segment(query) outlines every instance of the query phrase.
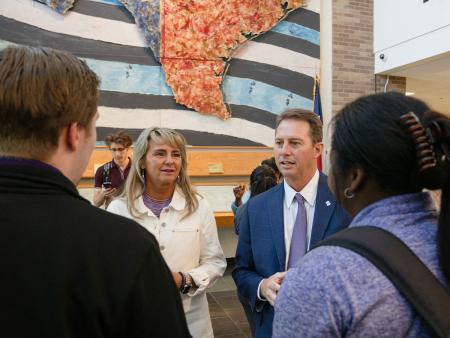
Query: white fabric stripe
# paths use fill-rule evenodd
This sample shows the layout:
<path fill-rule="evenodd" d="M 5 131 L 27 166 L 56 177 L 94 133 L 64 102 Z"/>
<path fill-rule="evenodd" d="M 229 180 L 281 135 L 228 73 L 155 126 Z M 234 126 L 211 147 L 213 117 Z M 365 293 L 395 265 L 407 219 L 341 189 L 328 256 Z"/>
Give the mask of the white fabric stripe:
<path fill-rule="evenodd" d="M 145 41 L 139 30 L 137 25 L 133 23 L 128 23 L 96 17 L 85 15 L 71 11 L 64 15 L 60 14 L 43 4 L 30 0 L 15 0 L 13 6 L 10 1 L 0 0 L 0 14 L 8 18 L 44 29 L 52 32 L 65 34 L 90 39 L 97 40 L 119 44 L 141 47 L 146 47 Z"/>
<path fill-rule="evenodd" d="M 309 10 L 320 14 L 320 1 L 322 0 L 305 0 L 306 4 L 305 8 Z"/>
<path fill-rule="evenodd" d="M 232 54 L 232 58 L 240 59 L 250 61 L 273 65 L 296 72 L 304 74 L 314 78 L 320 71 L 320 59 L 315 58 L 280 47 L 268 44 L 251 41 L 248 41 L 239 48 Z"/>
<path fill-rule="evenodd" d="M 185 110 L 163 109 L 154 110 L 142 109 L 125 109 L 101 106 L 98 109 L 100 117 L 97 121 L 97 127 L 121 128 L 128 129 L 142 129 L 154 126 L 161 126 L 176 129 L 180 129 L 198 131 L 230 136 L 249 140 L 269 146 L 273 146 L 274 134 L 274 129 L 268 127 L 260 124 L 237 118 L 233 118 L 223 121 L 216 117 L 201 115 L 196 112 Z"/>

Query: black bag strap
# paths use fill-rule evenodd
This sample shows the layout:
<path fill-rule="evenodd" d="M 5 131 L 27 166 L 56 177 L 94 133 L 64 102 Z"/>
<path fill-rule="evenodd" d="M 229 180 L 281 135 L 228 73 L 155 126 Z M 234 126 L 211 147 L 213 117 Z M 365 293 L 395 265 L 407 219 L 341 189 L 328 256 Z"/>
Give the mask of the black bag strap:
<path fill-rule="evenodd" d="M 110 183 L 109 177 L 111 168 L 112 168 L 112 162 L 108 162 L 103 165 L 103 183 L 106 182 Z"/>
<path fill-rule="evenodd" d="M 389 279 L 435 332 L 440 337 L 450 337 L 450 295 L 448 291 L 414 253 L 410 248 L 394 235 L 383 229 L 371 226 L 363 226 L 345 229 L 318 243 L 317 247 L 322 246 L 339 246 L 353 251 L 368 259 L 374 265 Z"/>

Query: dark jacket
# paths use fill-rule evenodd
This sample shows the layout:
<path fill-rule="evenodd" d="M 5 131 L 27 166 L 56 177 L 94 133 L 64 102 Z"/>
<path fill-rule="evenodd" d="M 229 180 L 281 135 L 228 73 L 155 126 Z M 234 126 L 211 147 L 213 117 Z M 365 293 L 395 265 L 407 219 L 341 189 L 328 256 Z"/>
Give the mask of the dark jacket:
<path fill-rule="evenodd" d="M 64 176 L 55 169 L 32 161 L 17 162 L 5 161 L 0 158 L 0 222 L 1 226 L 0 245 L 0 264 L 1 268 L 0 289 L 0 331 L 2 337 L 187 337 L 189 335 L 179 294 L 168 268 L 161 257 L 157 242 L 151 234 L 135 222 L 94 207 L 79 195 L 74 185 Z"/>

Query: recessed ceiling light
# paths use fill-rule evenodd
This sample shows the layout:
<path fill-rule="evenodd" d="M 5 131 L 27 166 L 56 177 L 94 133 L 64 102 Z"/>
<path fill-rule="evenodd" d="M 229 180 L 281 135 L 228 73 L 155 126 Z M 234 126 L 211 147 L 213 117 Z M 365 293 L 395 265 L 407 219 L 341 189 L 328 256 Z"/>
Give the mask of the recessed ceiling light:
<path fill-rule="evenodd" d="M 407 92 L 409 91 L 405 92 L 406 97 L 407 96 L 411 96 L 416 94 L 413 92 Z"/>

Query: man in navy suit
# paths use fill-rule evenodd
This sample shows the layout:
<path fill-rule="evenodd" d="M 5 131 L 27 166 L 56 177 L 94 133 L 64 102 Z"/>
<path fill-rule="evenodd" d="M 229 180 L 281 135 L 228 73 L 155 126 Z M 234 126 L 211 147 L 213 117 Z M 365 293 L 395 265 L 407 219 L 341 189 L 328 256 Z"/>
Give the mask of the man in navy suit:
<path fill-rule="evenodd" d="M 350 217 L 336 202 L 327 185 L 327 177 L 318 171 L 317 160 L 323 151 L 322 134 L 322 124 L 319 118 L 312 112 L 294 108 L 280 115 L 276 123 L 274 153 L 277 165 L 284 178 L 284 182 L 269 190 L 249 200 L 245 212 L 239 225 L 240 232 L 236 255 L 236 263 L 233 275 L 239 294 L 247 300 L 253 312 L 254 338 L 271 337 L 274 312 L 273 305 L 287 269 L 298 261 L 298 255 L 289 255 L 297 251 L 298 243 L 302 244 L 303 252 L 310 249 L 321 240 L 348 226 Z M 300 207 L 302 214 L 302 236 L 298 236 L 298 214 Z"/>

